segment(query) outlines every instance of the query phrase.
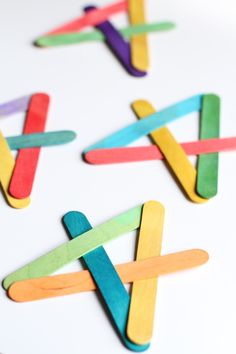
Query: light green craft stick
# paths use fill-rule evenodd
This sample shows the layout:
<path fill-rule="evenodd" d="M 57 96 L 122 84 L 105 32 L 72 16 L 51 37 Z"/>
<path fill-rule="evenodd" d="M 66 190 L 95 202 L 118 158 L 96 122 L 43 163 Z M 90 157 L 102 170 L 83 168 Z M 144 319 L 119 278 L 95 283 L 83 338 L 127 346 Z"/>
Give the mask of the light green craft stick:
<path fill-rule="evenodd" d="M 16 150 L 24 148 L 41 147 L 51 146 L 63 144 L 67 143 L 75 139 L 76 137 L 76 133 L 72 131 L 68 131 L 63 131 L 47 132 L 39 133 L 25 134 L 17 136 L 7 137 L 6 139 L 11 150 Z"/>
<path fill-rule="evenodd" d="M 127 232 L 137 229 L 140 225 L 142 209 L 142 204 L 140 206 L 133 208 L 122 214 L 117 216 L 102 224 L 90 230 L 79 237 L 67 242 L 56 248 L 47 254 L 40 257 L 23 267 L 12 273 L 4 279 L 3 286 L 6 290 L 13 283 L 17 281 L 49 275 L 69 263 L 83 256 L 89 252 Z"/>
<path fill-rule="evenodd" d="M 54 46 L 67 45 L 79 43 L 89 41 L 104 41 L 105 39 L 104 35 L 98 30 L 94 30 L 90 32 L 74 32 L 65 34 L 44 36 L 37 39 L 35 42 L 36 45 L 46 47 Z M 124 37 L 129 38 L 134 35 L 142 33 L 154 32 L 172 30 L 175 26 L 175 24 L 171 22 L 161 22 L 159 23 L 154 23 L 146 24 L 131 26 L 121 29 L 120 32 Z"/>
<path fill-rule="evenodd" d="M 203 154 L 199 156 L 198 161 L 197 186 L 196 188 L 199 195 L 205 198 L 210 198 L 214 197 L 217 193 L 218 181 L 218 165 L 219 153 L 211 153 L 209 154 Z M 216 95 L 212 94 L 208 94 L 203 96 L 202 109 L 200 124 L 200 139 L 204 139 L 219 138 L 220 124 L 220 98 Z"/>

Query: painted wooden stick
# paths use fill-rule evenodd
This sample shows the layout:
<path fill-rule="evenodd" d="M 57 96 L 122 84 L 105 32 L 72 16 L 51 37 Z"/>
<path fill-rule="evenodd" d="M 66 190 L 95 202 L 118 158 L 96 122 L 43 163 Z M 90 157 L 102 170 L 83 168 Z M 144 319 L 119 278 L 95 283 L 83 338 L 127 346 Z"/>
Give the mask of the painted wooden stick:
<path fill-rule="evenodd" d="M 9 193 L 14 197 L 19 199 L 23 199 L 29 197 L 32 189 L 40 152 L 40 148 L 29 148 L 27 149 L 20 149 L 17 155 L 14 169 L 9 187 Z M 46 122 L 49 103 L 49 97 L 47 94 L 39 93 L 32 96 L 29 106 L 24 127 L 23 134 L 35 133 L 44 131 Z"/>
<path fill-rule="evenodd" d="M 83 256 L 83 259 L 95 282 L 99 291 L 112 318 L 122 340 L 126 347 L 133 351 L 142 351 L 148 348 L 149 344 L 145 344 L 144 346 L 137 345 L 129 341 L 126 335 L 126 330 L 127 320 L 130 302 L 130 297 L 125 288 L 116 270 L 106 252 L 104 248 L 101 246 Z M 68 213 L 63 217 L 63 221 L 69 233 L 72 238 L 80 237 L 85 232 L 92 228 L 85 215 L 81 213 L 73 211 Z"/>
<path fill-rule="evenodd" d="M 96 25 L 96 28 L 102 32 L 106 39 L 106 43 L 118 59 L 123 66 L 127 71 L 130 74 L 137 77 L 142 77 L 146 75 L 146 73 L 136 69 L 132 66 L 131 59 L 131 53 L 130 44 L 127 42 L 125 40 L 117 29 L 108 21 L 105 21 L 101 23 Z M 97 7 L 91 6 L 87 6 L 83 9 L 87 12 L 89 12 L 95 9 Z"/>
<path fill-rule="evenodd" d="M 164 159 L 164 157 L 157 145 L 151 145 L 149 146 L 127 147 L 122 148 L 100 149 L 89 151 L 84 155 L 86 162 L 93 164 L 109 164 L 118 163 L 133 162 L 153 160 L 160 160 Z M 229 137 L 227 138 L 211 139 L 201 140 L 190 142 L 185 142 L 180 144 L 184 150 L 187 155 L 196 155 L 207 154 L 217 152 L 227 152 L 231 151 L 236 150 L 236 137 Z"/>
<path fill-rule="evenodd" d="M 131 299 L 127 329 L 127 334 L 130 340 L 137 344 L 142 345 L 151 341 L 153 330 L 156 298 L 157 286 L 157 278 L 155 278 L 138 281 L 134 281 L 132 286 Z M 159 202 L 151 201 L 144 204 L 138 242 L 136 260 L 142 260 L 151 257 L 160 256 L 161 250 L 164 219 L 164 208 Z"/>
<path fill-rule="evenodd" d="M 31 279 L 16 282 L 11 285 L 8 291 L 8 294 L 11 299 L 18 302 L 25 302 L 72 294 L 88 291 L 92 291 L 97 289 L 92 276 L 88 270 L 83 271 Z M 170 254 L 122 264 L 116 266 L 116 270 L 124 283 L 129 283 L 146 279 L 149 279 L 175 272 L 181 271 L 202 265 L 208 261 L 209 257 L 206 251 L 197 249 L 193 249 Z"/>
<path fill-rule="evenodd" d="M 9 194 L 8 190 L 11 177 L 14 169 L 15 163 L 15 161 L 12 155 L 9 147 L 6 140 L 3 136 L 1 132 L 0 133 L 0 181 L 5 198 L 9 205 L 13 207 L 18 209 L 27 207 L 30 203 L 30 199 L 29 198 L 23 199 L 18 199 L 14 198 Z"/>
<path fill-rule="evenodd" d="M 187 156 L 182 148 L 171 133 L 168 128 L 164 127 L 150 133 L 151 139 L 157 144 L 159 148 L 162 152 L 168 164 L 180 183 L 190 200 L 197 203 L 202 203 L 208 201 L 197 195 L 195 191 L 197 174 L 196 170 L 188 159 Z M 155 112 L 155 110 L 150 103 L 144 100 L 138 100 L 133 103 L 132 107 L 138 118 L 145 120 L 145 117 Z"/>
<path fill-rule="evenodd" d="M 218 177 L 218 161 L 219 157 L 217 152 L 206 155 L 204 154 L 198 157 L 197 172 L 198 170 L 197 179 L 197 183 L 196 188 L 199 195 L 205 198 L 210 198 L 214 197 L 217 193 Z M 208 94 L 203 96 L 200 124 L 200 139 L 217 138 L 219 137 L 220 125 L 220 100 L 218 96 L 212 94 Z"/>
<path fill-rule="evenodd" d="M 147 71 L 149 67 L 149 58 L 147 38 L 147 34 L 139 34 L 131 37 L 131 51 L 132 65 L 137 69 L 143 71 Z M 145 16 L 145 9 L 144 0 L 128 0 L 128 10 L 130 23 L 133 25 L 141 24 L 145 24 L 146 21 Z"/>
<path fill-rule="evenodd" d="M 127 11 L 128 7 L 127 0 L 123 0 L 118 2 L 113 3 L 110 5 L 100 8 L 93 9 L 91 12 L 85 14 L 80 17 L 65 24 L 47 33 L 47 35 L 51 35 L 62 34 L 81 31 L 83 29 L 90 26 L 93 26 L 100 23 L 105 21 L 111 17 L 113 15 L 118 14 L 118 13 Z"/>

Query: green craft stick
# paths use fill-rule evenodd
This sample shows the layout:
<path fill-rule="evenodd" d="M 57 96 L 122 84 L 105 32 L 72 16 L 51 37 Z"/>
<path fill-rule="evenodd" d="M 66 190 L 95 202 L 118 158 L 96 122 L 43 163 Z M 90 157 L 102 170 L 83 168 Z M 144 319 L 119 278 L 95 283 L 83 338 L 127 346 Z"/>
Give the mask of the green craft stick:
<path fill-rule="evenodd" d="M 37 39 L 35 43 L 37 45 L 45 47 L 54 46 L 67 45 L 74 44 L 82 42 L 91 41 L 104 41 L 105 39 L 104 35 L 98 30 L 94 30 L 90 32 L 73 32 L 65 34 L 44 36 Z M 154 32 L 170 30 L 174 28 L 175 24 L 171 22 L 162 22 L 158 23 L 154 23 L 146 24 L 131 26 L 121 29 L 120 32 L 127 39 L 134 35 L 142 33 Z"/>
<path fill-rule="evenodd" d="M 51 146 L 54 145 L 58 145 L 70 142 L 76 138 L 76 133 L 72 131 L 52 131 L 54 132 L 35 133 L 29 134 L 25 134 L 18 136 L 7 137 L 6 139 L 10 148 L 13 150 L 16 150 L 24 148 L 41 147 Z"/>
<path fill-rule="evenodd" d="M 205 198 L 211 198 L 217 194 L 218 174 L 218 153 L 213 153 L 209 154 L 203 154 L 199 156 L 198 160 L 197 187 L 197 191 L 199 195 Z M 220 98 L 213 94 L 203 95 L 202 111 L 201 115 L 200 132 L 200 139 L 205 139 L 218 138 L 220 129 Z"/>
<path fill-rule="evenodd" d="M 47 254 L 40 257 L 30 263 L 7 276 L 3 282 L 3 286 L 6 290 L 10 285 L 16 281 L 45 276 L 50 274 L 56 271 L 65 265 L 83 256 L 89 252 L 127 232 L 135 230 L 140 226 L 142 207 L 142 205 L 131 209 L 90 230 L 79 237 L 67 242 L 56 248 Z"/>

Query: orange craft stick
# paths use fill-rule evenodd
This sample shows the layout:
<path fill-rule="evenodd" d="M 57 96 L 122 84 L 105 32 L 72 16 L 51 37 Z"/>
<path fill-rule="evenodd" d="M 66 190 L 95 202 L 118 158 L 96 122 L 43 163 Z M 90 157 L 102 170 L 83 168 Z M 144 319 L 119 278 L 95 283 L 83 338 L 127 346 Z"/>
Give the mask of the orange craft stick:
<path fill-rule="evenodd" d="M 8 295 L 13 301 L 24 302 L 71 294 L 88 291 L 95 290 L 96 286 L 89 271 L 85 270 L 85 271 L 38 278 L 25 280 L 16 282 L 11 285 L 8 291 Z M 118 273 L 121 278 L 123 283 L 129 283 L 134 281 L 157 277 L 158 276 L 199 266 L 207 262 L 209 258 L 208 253 L 199 249 L 193 249 L 163 256 L 159 256 L 122 264 L 115 266 Z"/>
<path fill-rule="evenodd" d="M 88 13 L 61 26 L 47 33 L 47 35 L 52 35 L 68 33 L 73 32 L 78 32 L 85 28 L 89 26 L 93 26 L 105 21 L 111 16 L 120 12 L 124 12 L 128 10 L 128 5 L 127 0 L 124 0 L 117 2 L 107 6 L 93 10 Z"/>

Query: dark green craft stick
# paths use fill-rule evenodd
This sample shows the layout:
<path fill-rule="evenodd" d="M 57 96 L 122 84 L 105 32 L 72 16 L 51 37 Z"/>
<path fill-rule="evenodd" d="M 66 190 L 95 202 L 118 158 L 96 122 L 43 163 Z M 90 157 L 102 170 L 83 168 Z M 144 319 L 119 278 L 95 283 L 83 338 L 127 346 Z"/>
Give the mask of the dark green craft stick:
<path fill-rule="evenodd" d="M 45 36 L 38 38 L 35 42 L 36 45 L 44 47 L 56 46 L 76 44 L 83 42 L 90 41 L 105 41 L 105 38 L 103 34 L 97 30 L 94 30 L 90 32 L 75 32 L 57 35 L 51 35 Z M 144 24 L 132 26 L 127 27 L 120 30 L 120 33 L 127 39 L 134 35 L 142 33 L 155 32 L 171 30 L 175 27 L 175 24 L 170 22 L 162 22 L 156 23 Z"/>
<path fill-rule="evenodd" d="M 209 198 L 213 197 L 217 194 L 218 176 L 218 153 L 212 153 L 210 154 L 203 154 L 199 156 L 198 160 L 197 187 L 197 191 L 199 195 L 205 198 Z M 218 138 L 220 129 L 220 98 L 213 94 L 208 94 L 203 96 L 202 108 L 200 126 L 200 139 L 205 139 Z"/>
<path fill-rule="evenodd" d="M 35 133 L 29 134 L 25 134 L 17 136 L 7 137 L 6 139 L 11 150 L 16 150 L 26 148 L 39 147 L 43 147 L 63 144 L 67 143 L 75 139 L 76 137 L 76 133 L 72 131 L 52 131 L 54 132 Z"/>

